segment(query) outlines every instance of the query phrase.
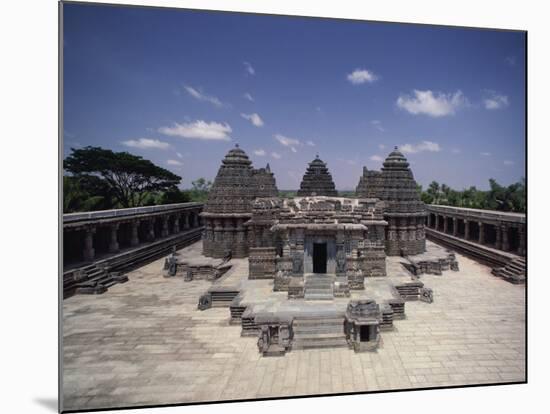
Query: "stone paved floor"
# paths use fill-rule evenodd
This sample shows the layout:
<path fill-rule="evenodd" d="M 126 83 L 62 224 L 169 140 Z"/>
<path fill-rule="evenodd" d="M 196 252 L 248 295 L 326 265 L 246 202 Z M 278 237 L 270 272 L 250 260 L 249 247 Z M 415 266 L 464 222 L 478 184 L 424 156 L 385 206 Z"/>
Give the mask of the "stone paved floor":
<path fill-rule="evenodd" d="M 63 335 L 64 339 L 63 378 L 64 409 L 86 409 L 136 405 L 254 398 L 275 396 L 318 394 L 451 385 L 523 381 L 525 360 L 524 287 L 510 284 L 491 275 L 490 269 L 458 254 L 460 272 L 447 271 L 441 276 L 422 275 L 421 281 L 434 290 L 435 303 L 406 302 L 407 320 L 395 321 L 396 330 L 382 333 L 382 343 L 377 352 L 357 354 L 345 348 L 322 350 L 295 350 L 280 358 L 261 358 L 258 352 L 255 338 L 240 338 L 240 326 L 228 326 L 228 308 L 216 308 L 201 312 L 196 309 L 198 298 L 212 283 L 204 281 L 185 282 L 177 278 L 166 279 L 161 276 L 162 259 L 129 273 L 129 283 L 114 286 L 105 294 L 97 296 L 75 296 L 64 301 Z M 388 272 L 397 272 L 400 267 L 394 258 L 388 258 Z"/>

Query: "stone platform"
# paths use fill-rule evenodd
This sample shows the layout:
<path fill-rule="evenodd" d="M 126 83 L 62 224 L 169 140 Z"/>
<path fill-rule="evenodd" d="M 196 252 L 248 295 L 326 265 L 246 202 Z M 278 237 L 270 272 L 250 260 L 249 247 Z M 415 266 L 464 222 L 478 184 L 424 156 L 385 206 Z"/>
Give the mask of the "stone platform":
<path fill-rule="evenodd" d="M 241 337 L 241 325 L 230 325 L 228 308 L 197 309 L 198 297 L 213 286 L 238 287 L 251 282 L 246 294 L 255 302 L 254 295 L 286 298 L 286 292 L 272 293 L 269 280 L 247 281 L 248 264 L 246 259 L 233 259 L 231 269 L 215 282 L 200 280 L 184 282 L 183 278 L 164 278 L 161 272 L 164 258 L 129 273 L 129 282 L 111 287 L 105 294 L 97 296 L 74 296 L 63 301 L 63 381 L 64 409 L 93 409 L 109 407 L 320 394 L 471 384 L 525 381 L 525 286 L 511 284 L 490 274 L 491 269 L 457 254 L 460 271 L 444 270 L 441 276 L 423 274 L 419 280 L 434 290 L 434 302 L 430 304 L 414 301 L 406 303 L 406 319 L 397 321 L 394 331 L 383 332 L 377 352 L 357 353 L 344 347 L 294 350 L 281 358 L 265 358 L 258 352 L 257 337 Z M 386 278 L 367 279 L 367 288 L 362 294 L 371 292 L 374 299 L 387 297 L 386 283 L 397 284 L 412 280 L 399 257 L 388 257 Z M 282 301 L 256 305 L 267 309 L 294 305 Z M 338 308 L 340 297 L 330 301 L 322 301 L 323 305 Z M 186 248 L 199 253 L 203 249 L 200 242 Z M 318 303 L 302 302 L 305 309 L 316 309 Z"/>

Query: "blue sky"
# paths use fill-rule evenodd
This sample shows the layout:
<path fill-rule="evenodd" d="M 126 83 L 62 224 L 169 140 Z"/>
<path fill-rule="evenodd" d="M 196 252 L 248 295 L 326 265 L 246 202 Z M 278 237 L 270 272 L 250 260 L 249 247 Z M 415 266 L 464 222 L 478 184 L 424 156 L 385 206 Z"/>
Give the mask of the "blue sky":
<path fill-rule="evenodd" d="M 425 186 L 434 179 L 458 189 L 474 185 L 485 190 L 491 177 L 503 184 L 511 184 L 525 175 L 524 33 L 514 32 L 286 17 L 160 9 L 64 4 L 64 150 L 90 145 L 138 154 L 182 176 L 182 188 L 201 176 L 213 180 L 224 154 L 238 142 L 258 168 L 269 162 L 280 189 L 297 189 L 307 164 L 317 153 L 327 162 L 338 189 L 355 189 L 364 165 L 377 170 L 394 145 L 398 145 L 408 158 L 417 181 Z"/>

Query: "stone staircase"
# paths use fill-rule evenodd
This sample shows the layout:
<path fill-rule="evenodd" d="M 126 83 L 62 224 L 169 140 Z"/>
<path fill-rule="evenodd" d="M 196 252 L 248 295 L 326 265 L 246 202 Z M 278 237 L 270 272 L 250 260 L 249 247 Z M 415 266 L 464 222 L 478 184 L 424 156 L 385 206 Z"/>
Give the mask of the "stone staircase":
<path fill-rule="evenodd" d="M 294 319 L 292 327 L 293 331 L 293 336 L 292 349 L 304 349 L 342 347 L 348 346 L 345 336 L 344 329 L 344 317 L 301 317 Z"/>
<path fill-rule="evenodd" d="M 493 274 L 506 280 L 512 283 L 517 284 L 525 283 L 526 275 L 526 265 L 525 258 L 519 257 L 515 258 L 509 262 L 503 267 L 494 268 L 492 271 Z"/>
<path fill-rule="evenodd" d="M 330 300 L 334 299 L 334 290 L 333 292 L 334 277 L 330 275 L 324 274 L 311 274 L 305 275 L 304 292 L 304 298 L 307 300 Z"/>
<path fill-rule="evenodd" d="M 90 265 L 81 269 L 80 277 L 82 278 L 82 281 L 76 283 L 76 287 L 75 292 L 79 294 L 101 294 L 108 290 L 108 288 L 118 283 L 124 283 L 128 281 L 127 276 L 121 275 L 117 272 L 110 272 L 102 268 L 95 265 Z"/>

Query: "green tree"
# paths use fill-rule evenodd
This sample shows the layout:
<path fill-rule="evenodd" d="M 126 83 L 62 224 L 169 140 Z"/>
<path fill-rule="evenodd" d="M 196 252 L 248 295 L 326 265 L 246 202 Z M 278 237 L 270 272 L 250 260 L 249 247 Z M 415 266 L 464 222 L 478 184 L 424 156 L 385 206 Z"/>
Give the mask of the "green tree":
<path fill-rule="evenodd" d="M 121 207 L 133 207 L 142 205 L 144 199 L 148 194 L 166 191 L 173 191 L 180 182 L 182 178 L 169 171 L 154 164 L 150 161 L 126 152 L 116 152 L 98 147 L 89 146 L 81 149 L 71 149 L 72 153 L 64 160 L 64 170 L 81 180 L 90 180 L 94 177 L 101 179 L 106 186 L 107 194 L 95 194 L 112 197 Z"/>
<path fill-rule="evenodd" d="M 432 203 L 437 204 L 439 204 L 440 192 L 440 186 L 438 182 L 434 181 L 432 181 L 429 185 L 427 190 L 427 194 L 432 198 Z"/>
<path fill-rule="evenodd" d="M 186 196 L 189 201 L 198 202 L 204 202 L 207 200 L 209 191 L 211 190 L 212 182 L 202 177 L 192 182 L 192 189 L 186 192 Z"/>

